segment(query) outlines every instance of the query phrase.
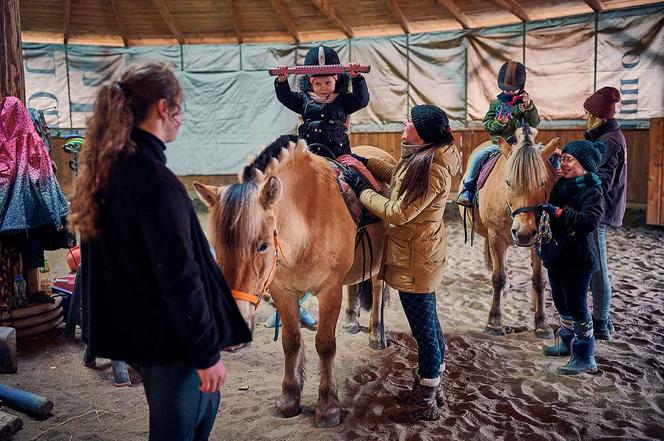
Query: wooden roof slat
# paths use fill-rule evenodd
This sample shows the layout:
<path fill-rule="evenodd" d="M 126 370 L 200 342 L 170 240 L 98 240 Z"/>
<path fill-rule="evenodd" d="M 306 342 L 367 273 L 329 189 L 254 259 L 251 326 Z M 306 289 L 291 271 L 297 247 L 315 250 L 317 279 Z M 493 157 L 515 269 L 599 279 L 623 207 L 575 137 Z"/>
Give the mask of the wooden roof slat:
<path fill-rule="evenodd" d="M 271 0 L 272 7 L 273 7 L 279 17 L 295 40 L 295 43 L 300 43 L 302 39 L 296 25 L 294 20 L 290 13 L 284 4 L 282 0 Z"/>
<path fill-rule="evenodd" d="M 455 0 L 205 0 L 20 0 L 20 7 L 23 41 L 77 44 L 133 45 L 151 42 L 193 43 L 235 40 L 240 43 L 257 42 L 303 42 L 348 38 L 406 34 L 508 25 L 519 22 L 565 17 L 580 14 L 661 3 L 654 0 Z"/>
<path fill-rule="evenodd" d="M 243 43 L 242 25 L 241 19 L 238 12 L 236 2 L 238 0 L 229 0 L 229 6 L 233 23 L 234 29 L 237 39 L 238 43 Z"/>
<path fill-rule="evenodd" d="M 164 1 L 165 0 L 152 0 L 152 4 L 157 11 L 159 15 L 167 26 L 172 34 L 178 41 L 181 45 L 185 43 L 184 37 L 180 29 L 175 20 Z"/>
<path fill-rule="evenodd" d="M 344 21 L 340 19 L 334 9 L 327 0 L 311 0 L 314 5 L 331 21 L 335 23 L 344 33 L 348 38 L 352 38 L 355 34 L 352 28 Z"/>
<path fill-rule="evenodd" d="M 397 0 L 388 0 L 388 5 L 391 11 L 394 16 L 399 22 L 403 31 L 407 34 L 412 33 L 410 24 L 405 16 L 401 7 L 397 2 Z"/>
<path fill-rule="evenodd" d="M 64 13 L 63 36 L 63 40 L 64 44 L 67 44 L 69 35 L 69 29 L 71 14 L 71 0 L 64 0 Z"/>
<path fill-rule="evenodd" d="M 476 27 L 473 22 L 459 7 L 454 0 L 438 0 L 438 3 L 442 6 L 461 24 L 464 29 L 470 29 Z"/>
<path fill-rule="evenodd" d="M 524 21 L 529 21 L 530 18 L 525 8 L 521 5 L 515 0 L 492 0 L 497 4 L 510 12 L 521 20 Z"/>
<path fill-rule="evenodd" d="M 602 0 L 584 0 L 586 4 L 592 8 L 594 12 L 599 12 L 604 10 L 604 6 L 601 1 Z"/>
<path fill-rule="evenodd" d="M 124 46 L 126 47 L 128 46 L 127 33 L 125 24 L 120 15 L 117 0 L 110 0 L 111 4 L 117 24 Z"/>

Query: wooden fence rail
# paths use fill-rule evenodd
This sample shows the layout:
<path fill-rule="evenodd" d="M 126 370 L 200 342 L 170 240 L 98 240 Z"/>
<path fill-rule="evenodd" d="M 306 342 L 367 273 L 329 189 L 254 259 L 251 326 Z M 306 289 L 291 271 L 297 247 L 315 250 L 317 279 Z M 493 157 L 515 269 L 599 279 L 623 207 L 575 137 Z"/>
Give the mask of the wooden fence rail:
<path fill-rule="evenodd" d="M 628 202 L 635 204 L 646 204 L 648 200 L 649 133 L 648 129 L 629 129 L 624 131 L 628 146 Z M 353 145 L 369 144 L 377 146 L 387 151 L 394 156 L 398 158 L 401 139 L 401 133 L 351 133 L 351 141 Z M 71 197 L 73 189 L 73 176 L 67 164 L 71 157 L 62 150 L 63 139 L 55 139 L 53 143 L 52 156 L 59 169 L 57 177 L 66 194 Z M 489 139 L 488 135 L 484 130 L 455 130 L 455 139 L 463 155 L 464 167 L 471 152 L 479 144 Z M 539 141 L 545 142 L 557 136 L 561 138 L 561 146 L 572 140 L 583 139 L 583 129 L 541 129 L 538 136 Z M 206 176 L 180 176 L 183 183 L 191 190 L 191 183 L 195 180 L 214 185 L 221 185 L 236 181 L 236 175 L 210 175 Z M 664 193 L 664 176 L 651 183 L 651 187 L 658 183 L 660 196 L 658 208 L 661 214 L 657 217 L 664 222 L 664 201 L 661 197 Z M 659 133 L 651 136 L 659 140 L 659 166 L 651 162 L 651 174 L 653 166 L 661 172 L 662 166 L 662 149 L 661 144 L 662 136 L 660 119 Z M 461 176 L 455 176 L 451 190 L 455 193 Z M 653 152 L 649 152 L 652 158 Z"/>

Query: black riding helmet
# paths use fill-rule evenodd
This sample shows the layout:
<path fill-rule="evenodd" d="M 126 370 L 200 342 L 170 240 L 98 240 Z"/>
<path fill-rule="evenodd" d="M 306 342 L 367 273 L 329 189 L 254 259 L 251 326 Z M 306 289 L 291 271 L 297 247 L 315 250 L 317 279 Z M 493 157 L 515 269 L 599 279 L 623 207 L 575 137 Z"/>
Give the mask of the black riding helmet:
<path fill-rule="evenodd" d="M 339 56 L 333 48 L 323 45 L 319 45 L 308 50 L 304 60 L 304 65 L 308 66 L 329 65 L 336 65 L 341 64 L 340 61 Z M 335 92 L 347 92 L 350 79 L 350 77 L 347 73 L 337 74 L 337 80 L 335 88 Z M 299 86 L 301 91 L 306 92 L 311 91 L 311 86 L 309 82 L 309 77 L 324 76 L 331 76 L 328 74 L 323 74 L 321 75 L 307 75 L 300 78 Z"/>
<path fill-rule="evenodd" d="M 509 61 L 501 66 L 498 76 L 498 85 L 501 90 L 508 91 L 514 91 L 524 89 L 526 78 L 526 72 L 525 67 L 522 63 L 515 61 Z"/>

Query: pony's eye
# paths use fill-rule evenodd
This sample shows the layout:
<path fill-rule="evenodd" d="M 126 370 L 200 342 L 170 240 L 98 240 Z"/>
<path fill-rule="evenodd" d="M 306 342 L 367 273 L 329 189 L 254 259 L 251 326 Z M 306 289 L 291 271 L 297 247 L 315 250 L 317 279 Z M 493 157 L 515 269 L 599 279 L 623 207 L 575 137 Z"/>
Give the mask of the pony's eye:
<path fill-rule="evenodd" d="M 261 253 L 265 252 L 269 248 L 269 244 L 268 242 L 264 242 L 260 244 L 258 248 L 258 252 Z"/>
<path fill-rule="evenodd" d="M 506 180 L 505 182 L 507 186 L 511 188 L 511 184 L 509 180 Z"/>

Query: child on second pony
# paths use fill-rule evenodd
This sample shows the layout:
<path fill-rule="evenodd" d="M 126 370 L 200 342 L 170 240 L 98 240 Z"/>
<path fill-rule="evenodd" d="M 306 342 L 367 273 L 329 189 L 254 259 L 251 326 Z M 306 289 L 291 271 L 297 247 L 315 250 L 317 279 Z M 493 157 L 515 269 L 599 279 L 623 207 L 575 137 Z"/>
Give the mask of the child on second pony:
<path fill-rule="evenodd" d="M 498 137 L 504 138 L 511 145 L 515 142 L 514 133 L 525 122 L 531 127 L 537 127 L 540 121 L 538 111 L 529 95 L 524 89 L 526 78 L 526 73 L 524 65 L 515 61 L 509 61 L 501 66 L 498 77 L 498 85 L 502 92 L 490 103 L 490 107 L 483 120 L 483 124 L 492 138 L 494 144 L 474 151 L 469 159 L 466 173 L 463 180 L 464 187 L 457 199 L 457 203 L 463 206 L 472 207 L 475 195 L 477 179 L 482 167 L 491 156 L 499 152 Z"/>

